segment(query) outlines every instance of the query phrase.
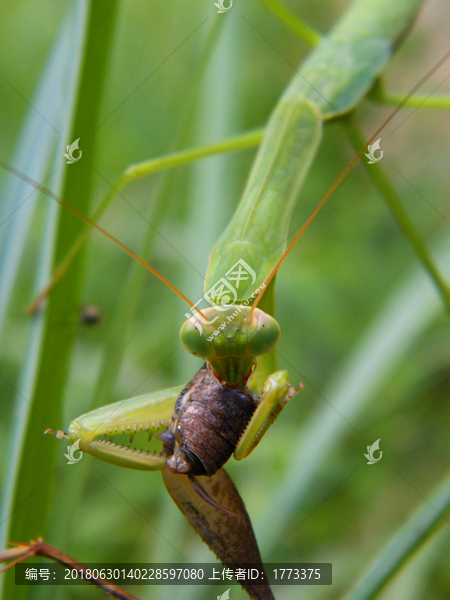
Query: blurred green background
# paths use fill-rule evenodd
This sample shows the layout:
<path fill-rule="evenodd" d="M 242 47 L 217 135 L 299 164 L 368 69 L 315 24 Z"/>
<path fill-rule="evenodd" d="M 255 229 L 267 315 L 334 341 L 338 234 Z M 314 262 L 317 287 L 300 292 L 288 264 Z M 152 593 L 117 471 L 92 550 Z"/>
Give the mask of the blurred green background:
<path fill-rule="evenodd" d="M 227 468 L 247 505 L 264 558 L 273 562 L 333 562 L 332 587 L 275 587 L 276 598 L 335 599 L 348 591 L 397 530 L 449 471 L 449 317 L 416 256 L 361 165 L 337 191 L 293 251 L 276 278 L 277 317 L 280 324 L 279 367 L 288 369 L 292 381 L 302 380 L 306 388 L 288 406 L 255 452 L 243 463 L 230 462 Z M 96 136 L 91 206 L 98 202 L 130 164 L 263 126 L 274 105 L 309 48 L 256 0 L 236 0 L 231 11 L 217 15 L 212 0 L 120 2 Z M 92 407 L 186 382 L 201 364 L 185 354 L 177 337 L 186 309 L 181 300 L 149 274 L 134 275 L 132 260 L 99 234 L 92 231 L 80 268 L 80 295 L 70 304 L 61 303 L 48 327 L 57 341 L 77 323 L 64 382 L 62 413 L 57 419 L 42 397 L 39 413 L 32 410 L 29 417 L 39 432 L 49 427 L 67 430 L 69 421 Z M 81 462 L 66 469 L 66 442 L 38 436 L 23 441 L 23 456 L 33 456 L 37 466 L 29 490 L 0 525 L 0 535 L 9 538 L 8 521 L 34 519 L 43 538 L 83 562 L 180 561 L 179 552 L 193 562 L 215 560 L 169 499 L 160 475 L 120 469 L 85 456 Z M 146 254 L 152 265 L 194 301 L 200 298 L 210 250 L 236 208 L 256 151 L 249 150 L 200 161 L 126 186 L 101 219 L 102 226 L 138 252 L 154 225 L 153 250 Z M 449 278 L 449 111 L 404 110 L 381 135 L 385 170 L 416 227 Z M 31 173 L 14 162 L 25 121 L 31 114 L 45 129 L 58 122 L 58 114 L 50 108 L 40 116 L 30 107 L 48 57 L 68 15 L 78 3 L 18 1 L 2 6 L 0 24 L 0 157 Z M 0 351 L 0 490 L 7 496 L 7 482 L 15 455 L 13 439 L 21 418 L 18 405 L 36 325 L 23 311 L 32 298 L 50 199 L 37 193 L 35 209 L 25 203 L 17 212 L 30 210 L 31 222 L 2 324 Z M 407 93 L 447 49 L 450 9 L 445 0 L 430 0 L 385 72 L 387 89 Z M 449 537 L 446 526 L 383 593 L 382 598 L 439 599 L 450 596 Z M 301 223 L 354 155 L 339 121 L 326 125 L 323 142 L 291 221 L 292 228 Z M 293 12 L 320 31 L 327 32 L 344 12 L 349 1 L 285 2 Z M 216 587 L 129 588 L 138 598 L 212 598 L 225 590 Z M 368 138 L 392 109 L 365 100 L 350 118 Z M 101 597 L 102 592 L 85 587 L 20 591 L 28 598 L 78 599 Z M 12 259 L 5 246 L 11 225 L 7 172 L 2 172 L 0 247 L 4 259 Z M 449 93 L 448 64 L 428 81 L 422 93 Z M 87 327 L 79 322 L 78 311 L 88 303 L 99 307 L 103 316 L 99 325 Z M 363 453 L 379 437 L 384 459 L 369 468 Z M 32 493 L 43 480 L 50 493 L 43 507 Z M 48 128 L 49 143 L 65 145 L 73 141 Z M 119 296 L 132 276 L 132 296 Z M 238 586 L 232 587 L 232 599 L 247 597 Z M 31 154 L 43 156 L 39 138 Z"/>

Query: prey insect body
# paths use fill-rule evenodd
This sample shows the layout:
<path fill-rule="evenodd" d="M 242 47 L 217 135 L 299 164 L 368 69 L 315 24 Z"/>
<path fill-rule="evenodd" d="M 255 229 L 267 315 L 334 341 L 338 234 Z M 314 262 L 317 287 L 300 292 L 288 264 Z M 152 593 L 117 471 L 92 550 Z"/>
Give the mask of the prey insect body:
<path fill-rule="evenodd" d="M 204 365 L 182 391 L 175 405 L 175 412 L 169 429 L 157 437 L 164 442 L 164 451 L 173 453 L 167 462 L 168 468 L 173 472 L 212 476 L 228 461 L 235 449 L 256 408 L 258 400 L 245 385 L 232 386 L 219 384 L 210 367 Z"/>

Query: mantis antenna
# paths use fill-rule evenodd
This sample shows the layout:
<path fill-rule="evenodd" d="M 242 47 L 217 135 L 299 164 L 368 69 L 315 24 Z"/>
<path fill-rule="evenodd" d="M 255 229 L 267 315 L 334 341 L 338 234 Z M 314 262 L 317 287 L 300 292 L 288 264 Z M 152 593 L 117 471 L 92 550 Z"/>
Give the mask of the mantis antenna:
<path fill-rule="evenodd" d="M 78 210 L 73 206 L 30 177 L 29 177 L 17 169 L 0 159 L 0 166 L 28 183 L 60 204 L 80 219 L 104 235 L 137 261 L 144 267 L 164 283 L 192 308 L 202 316 L 202 313 L 191 301 L 155 269 L 145 262 L 141 257 L 136 254 L 116 238 L 89 218 Z"/>
<path fill-rule="evenodd" d="M 253 302 L 248 319 L 250 319 L 254 311 L 270 283 L 280 267 L 296 243 L 328 199 L 341 183 L 368 147 L 385 127 L 403 107 L 406 103 L 420 88 L 440 67 L 450 56 L 450 49 L 413 88 L 405 97 L 375 132 L 349 164 L 333 184 L 302 226 L 265 281 L 265 285 Z"/>
<path fill-rule="evenodd" d="M 75 215 L 80 219 L 87 223 L 105 236 L 136 260 L 149 271 L 164 283 L 172 290 L 193 309 L 202 316 L 201 311 L 185 296 L 180 291 L 158 272 L 130 249 L 96 223 L 75 208 L 67 202 L 63 200 L 44 186 L 38 183 L 20 171 L 16 169 L 7 163 L 0 159 L 0 166 L 4 168 L 56 201 Z"/>

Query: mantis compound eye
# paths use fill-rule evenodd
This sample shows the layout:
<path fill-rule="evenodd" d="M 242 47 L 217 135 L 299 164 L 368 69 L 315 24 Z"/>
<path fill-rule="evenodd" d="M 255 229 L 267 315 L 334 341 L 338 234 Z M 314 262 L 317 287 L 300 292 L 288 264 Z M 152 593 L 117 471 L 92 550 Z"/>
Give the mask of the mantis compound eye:
<path fill-rule="evenodd" d="M 259 309 L 255 309 L 252 318 L 250 326 L 254 329 L 255 333 L 251 338 L 249 337 L 248 345 L 249 353 L 256 357 L 267 353 L 273 350 L 276 346 L 280 337 L 280 328 L 278 322 L 271 316 Z"/>
<path fill-rule="evenodd" d="M 251 313 L 251 306 L 234 305 L 225 309 L 208 308 L 202 311 L 202 315 L 195 315 L 183 324 L 180 333 L 180 339 L 185 348 L 192 354 L 209 360 L 213 360 L 219 357 L 244 357 L 252 362 L 258 356 L 269 352 L 275 348 L 280 336 L 280 327 L 274 318 L 257 308 Z"/>
<path fill-rule="evenodd" d="M 180 340 L 187 351 L 195 356 L 207 359 L 211 357 L 214 351 L 212 342 L 206 338 L 210 335 L 200 317 L 194 316 L 183 324 L 180 331 Z"/>

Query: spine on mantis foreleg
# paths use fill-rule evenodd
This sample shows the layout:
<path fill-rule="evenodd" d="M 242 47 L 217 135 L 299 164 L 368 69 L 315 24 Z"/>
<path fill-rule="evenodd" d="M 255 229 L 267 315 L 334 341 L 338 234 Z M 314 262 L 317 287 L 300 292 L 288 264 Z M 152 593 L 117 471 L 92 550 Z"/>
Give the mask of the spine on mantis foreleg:
<path fill-rule="evenodd" d="M 412 22 L 423 0 L 359 0 L 354 4 L 328 36 L 323 39 L 294 76 L 271 116 L 241 201 L 232 220 L 212 250 L 205 285 L 207 291 L 227 276 L 239 260 L 243 259 L 255 273 L 238 284 L 236 302 L 243 302 L 262 285 L 285 250 L 289 220 L 298 195 L 319 145 L 322 120 L 339 116 L 353 109 L 369 90 L 394 51 L 396 42 Z"/>

